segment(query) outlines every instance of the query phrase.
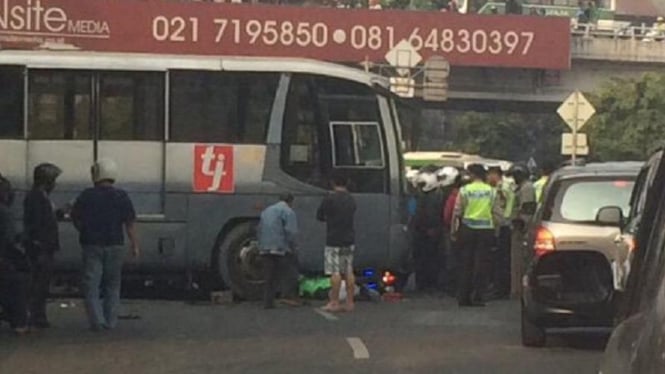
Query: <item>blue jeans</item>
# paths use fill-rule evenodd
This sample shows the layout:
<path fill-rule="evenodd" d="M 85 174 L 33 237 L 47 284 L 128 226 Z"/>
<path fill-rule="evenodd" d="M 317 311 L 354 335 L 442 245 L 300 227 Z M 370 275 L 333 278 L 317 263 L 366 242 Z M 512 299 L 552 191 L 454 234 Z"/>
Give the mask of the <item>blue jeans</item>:
<path fill-rule="evenodd" d="M 120 301 L 122 267 L 126 251 L 123 246 L 83 246 L 83 289 L 88 320 L 92 329 L 99 329 L 103 328 L 112 329 L 117 325 L 117 318 Z M 103 292 L 104 300 L 100 301 L 100 291 Z"/>

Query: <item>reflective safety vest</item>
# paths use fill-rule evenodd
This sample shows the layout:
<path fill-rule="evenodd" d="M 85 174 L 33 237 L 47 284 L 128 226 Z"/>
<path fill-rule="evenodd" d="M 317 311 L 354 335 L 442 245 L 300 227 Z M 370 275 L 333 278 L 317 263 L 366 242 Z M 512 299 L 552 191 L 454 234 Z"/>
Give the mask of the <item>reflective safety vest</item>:
<path fill-rule="evenodd" d="M 494 229 L 492 210 L 496 192 L 493 187 L 483 182 L 475 181 L 461 188 L 460 193 L 464 202 L 464 211 L 462 217 L 462 223 L 468 227 L 474 229 Z"/>
<path fill-rule="evenodd" d="M 540 202 L 545 185 L 547 184 L 548 178 L 547 176 L 542 176 L 539 180 L 534 183 L 534 185 L 536 201 L 538 203 Z"/>
<path fill-rule="evenodd" d="M 506 184 L 502 183 L 500 187 L 503 194 L 505 198 L 505 204 L 503 218 L 508 220 L 512 218 L 513 213 L 515 205 L 515 194 L 513 190 Z"/>

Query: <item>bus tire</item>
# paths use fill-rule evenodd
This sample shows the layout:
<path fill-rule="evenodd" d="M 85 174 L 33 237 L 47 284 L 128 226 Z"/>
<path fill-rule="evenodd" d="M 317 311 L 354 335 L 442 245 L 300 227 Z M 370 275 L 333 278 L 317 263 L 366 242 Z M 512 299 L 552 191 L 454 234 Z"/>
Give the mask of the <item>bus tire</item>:
<path fill-rule="evenodd" d="M 217 249 L 216 264 L 218 273 L 221 277 L 224 283 L 233 293 L 235 297 L 245 300 L 257 300 L 261 298 L 264 284 L 263 269 L 258 253 L 258 248 L 251 244 L 256 241 L 256 223 L 251 221 L 241 223 L 233 227 L 221 240 Z"/>

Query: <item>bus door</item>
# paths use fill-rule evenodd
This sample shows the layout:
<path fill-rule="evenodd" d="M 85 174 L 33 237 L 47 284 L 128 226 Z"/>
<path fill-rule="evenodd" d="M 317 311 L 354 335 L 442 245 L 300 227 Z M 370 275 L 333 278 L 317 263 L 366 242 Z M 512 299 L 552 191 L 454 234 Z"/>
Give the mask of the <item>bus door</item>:
<path fill-rule="evenodd" d="M 333 78 L 303 75 L 292 75 L 286 102 L 281 139 L 280 169 L 299 183 L 289 187 L 300 192 L 296 197 L 295 207 L 303 235 L 302 264 L 307 269 L 321 270 L 323 265 L 323 247 L 325 243 L 325 225 L 315 220 L 317 208 L 329 189 L 329 177 L 334 170 L 339 170 L 349 177 L 351 190 L 357 202 L 356 222 L 357 266 L 381 266 L 388 252 L 388 237 L 387 232 L 389 219 L 388 170 L 381 117 L 376 95 L 370 88 L 361 84 Z"/>
<path fill-rule="evenodd" d="M 119 167 L 118 185 L 129 192 L 140 222 L 160 217 L 163 213 L 165 105 L 164 72 L 110 72 L 102 71 L 29 69 L 28 73 L 27 122 L 27 160 L 28 172 L 39 163 L 50 162 L 59 166 L 63 171 L 52 197 L 58 207 L 72 201 L 83 190 L 92 185 L 90 167 L 96 159 L 109 158 L 115 161 Z M 75 266 L 80 262 L 80 252 L 76 233 L 71 223 L 63 223 L 61 227 L 63 252 L 59 259 L 66 267 Z M 144 250 L 143 264 L 157 262 L 156 238 L 157 234 L 151 232 L 155 225 L 141 227 L 141 246 Z"/>
<path fill-rule="evenodd" d="M 109 158 L 117 163 L 119 170 L 118 186 L 127 191 L 134 205 L 138 218 L 138 229 L 142 252 L 140 264 L 143 270 L 164 272 L 181 270 L 185 262 L 185 224 L 177 222 L 177 217 L 167 217 L 165 210 L 165 137 L 167 127 L 166 104 L 166 76 L 165 72 L 145 71 L 106 71 L 97 73 L 94 86 L 95 94 L 96 135 L 95 150 L 96 159 Z"/>

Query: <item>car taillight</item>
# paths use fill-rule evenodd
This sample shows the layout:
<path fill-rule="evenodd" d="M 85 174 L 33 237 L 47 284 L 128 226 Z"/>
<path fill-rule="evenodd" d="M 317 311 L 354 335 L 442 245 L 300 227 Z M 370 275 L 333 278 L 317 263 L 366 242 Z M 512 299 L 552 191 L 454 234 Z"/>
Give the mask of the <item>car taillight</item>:
<path fill-rule="evenodd" d="M 550 231 L 543 227 L 539 227 L 536 232 L 534 244 L 533 248 L 537 257 L 543 256 L 547 253 L 555 250 L 555 237 Z"/>

